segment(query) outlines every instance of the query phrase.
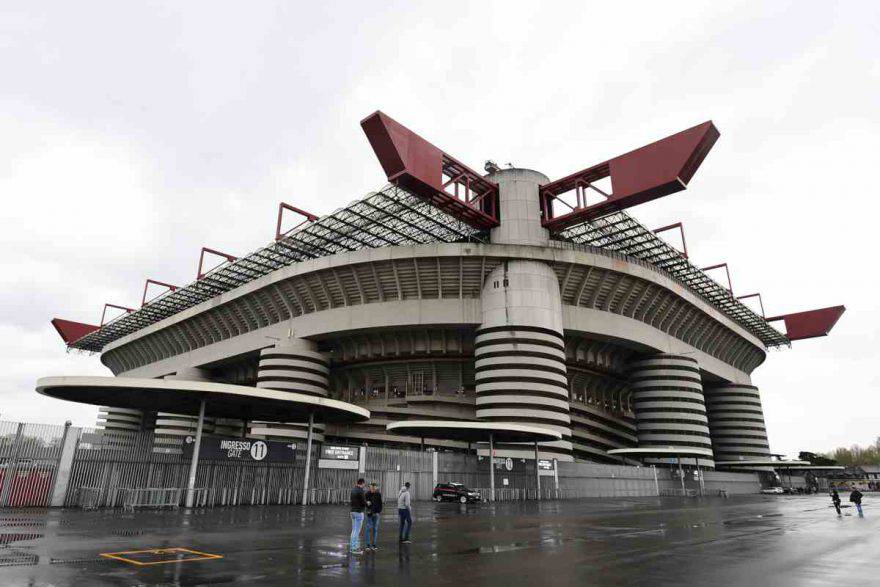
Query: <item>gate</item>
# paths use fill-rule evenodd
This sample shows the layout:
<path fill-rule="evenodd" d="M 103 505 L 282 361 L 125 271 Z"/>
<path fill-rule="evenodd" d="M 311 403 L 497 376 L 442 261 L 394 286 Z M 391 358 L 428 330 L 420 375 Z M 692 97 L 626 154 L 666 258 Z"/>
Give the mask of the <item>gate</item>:
<path fill-rule="evenodd" d="M 0 507 L 25 507 L 46 506 L 50 504 L 57 471 L 69 426 L 33 424 L 1 421 L 0 426 Z"/>

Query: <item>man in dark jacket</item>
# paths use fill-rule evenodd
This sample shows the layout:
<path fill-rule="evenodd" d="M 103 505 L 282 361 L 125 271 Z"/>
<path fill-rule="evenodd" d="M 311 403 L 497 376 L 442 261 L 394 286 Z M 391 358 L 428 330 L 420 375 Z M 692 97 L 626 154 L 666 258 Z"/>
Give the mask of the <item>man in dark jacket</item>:
<path fill-rule="evenodd" d="M 364 520 L 364 514 L 366 507 L 366 503 L 364 487 L 365 482 L 363 478 L 359 478 L 350 495 L 352 529 L 350 539 L 350 553 L 358 555 L 363 554 L 364 551 L 360 548 L 360 535 Z"/>
<path fill-rule="evenodd" d="M 369 487 L 369 491 L 365 494 L 366 504 L 366 540 L 367 544 L 366 549 L 373 551 L 378 550 L 377 539 L 380 516 L 383 506 L 382 494 L 378 489 L 377 483 L 371 482 Z"/>
<path fill-rule="evenodd" d="M 840 506 L 841 500 L 838 492 L 836 489 L 832 489 L 830 494 L 834 508 L 836 509 L 838 516 L 841 516 L 841 510 Z"/>
<path fill-rule="evenodd" d="M 849 501 L 855 504 L 859 516 L 862 517 L 863 515 L 861 503 L 863 495 L 859 490 L 854 488 L 849 497 Z"/>

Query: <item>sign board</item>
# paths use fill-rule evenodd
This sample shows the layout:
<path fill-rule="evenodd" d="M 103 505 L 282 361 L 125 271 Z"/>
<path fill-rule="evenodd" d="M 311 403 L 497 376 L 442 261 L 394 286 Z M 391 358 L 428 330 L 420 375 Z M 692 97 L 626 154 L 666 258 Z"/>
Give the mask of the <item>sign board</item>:
<path fill-rule="evenodd" d="M 295 462 L 296 445 L 292 443 L 228 437 L 203 436 L 200 445 L 199 460 L 220 460 L 244 462 Z M 183 448 L 184 457 L 192 458 L 195 437 L 187 436 Z"/>
<path fill-rule="evenodd" d="M 339 446 L 323 445 L 321 451 L 321 459 L 331 460 L 354 461 L 358 461 L 360 456 L 359 453 L 359 447 L 345 446 Z"/>
<path fill-rule="evenodd" d="M 539 459 L 538 462 L 538 468 L 542 470 L 553 471 L 553 461 L 545 459 Z"/>

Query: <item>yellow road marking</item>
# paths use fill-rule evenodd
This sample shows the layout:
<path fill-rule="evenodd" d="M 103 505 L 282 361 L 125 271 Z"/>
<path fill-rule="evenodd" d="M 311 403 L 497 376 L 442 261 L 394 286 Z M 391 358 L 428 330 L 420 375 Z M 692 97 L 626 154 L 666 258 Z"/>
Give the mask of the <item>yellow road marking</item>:
<path fill-rule="evenodd" d="M 222 555 L 201 552 L 190 549 L 179 547 L 163 548 L 124 551 L 109 553 L 100 553 L 100 557 L 114 559 L 139 566 L 147 566 L 163 564 L 198 561 L 222 559 Z M 129 558 L 123 555 L 142 554 L 147 553 L 156 555 L 185 553 L 197 556 L 187 558 L 161 561 L 143 562 Z"/>

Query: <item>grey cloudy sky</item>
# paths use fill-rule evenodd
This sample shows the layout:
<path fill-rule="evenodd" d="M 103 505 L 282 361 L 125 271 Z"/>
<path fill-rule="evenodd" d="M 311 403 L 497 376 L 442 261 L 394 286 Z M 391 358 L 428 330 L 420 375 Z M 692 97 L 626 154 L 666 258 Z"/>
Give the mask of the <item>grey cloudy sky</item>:
<path fill-rule="evenodd" d="M 560 176 L 711 118 L 723 134 L 687 191 L 633 210 L 649 227 L 682 220 L 695 263 L 730 262 L 736 293 L 761 292 L 770 315 L 844 303 L 849 308 L 832 335 L 771 354 L 752 376 L 762 393 L 772 449 L 791 454 L 871 441 L 880 434 L 876 174 L 880 140 L 880 5 L 876 2 L 728 2 L 673 4 L 665 2 L 401 2 L 6 2 L 0 6 L 0 353 L 0 418 L 93 425 L 96 409 L 37 397 L 34 381 L 43 375 L 108 373 L 95 357 L 67 354 L 48 321 L 54 316 L 96 323 L 104 301 L 137 306 L 146 276 L 179 284 L 193 280 L 202 244 L 240 255 L 270 241 L 280 199 L 324 214 L 382 185 L 384 177 L 358 125 L 361 118 L 379 108 L 475 167 L 489 157 Z"/>

